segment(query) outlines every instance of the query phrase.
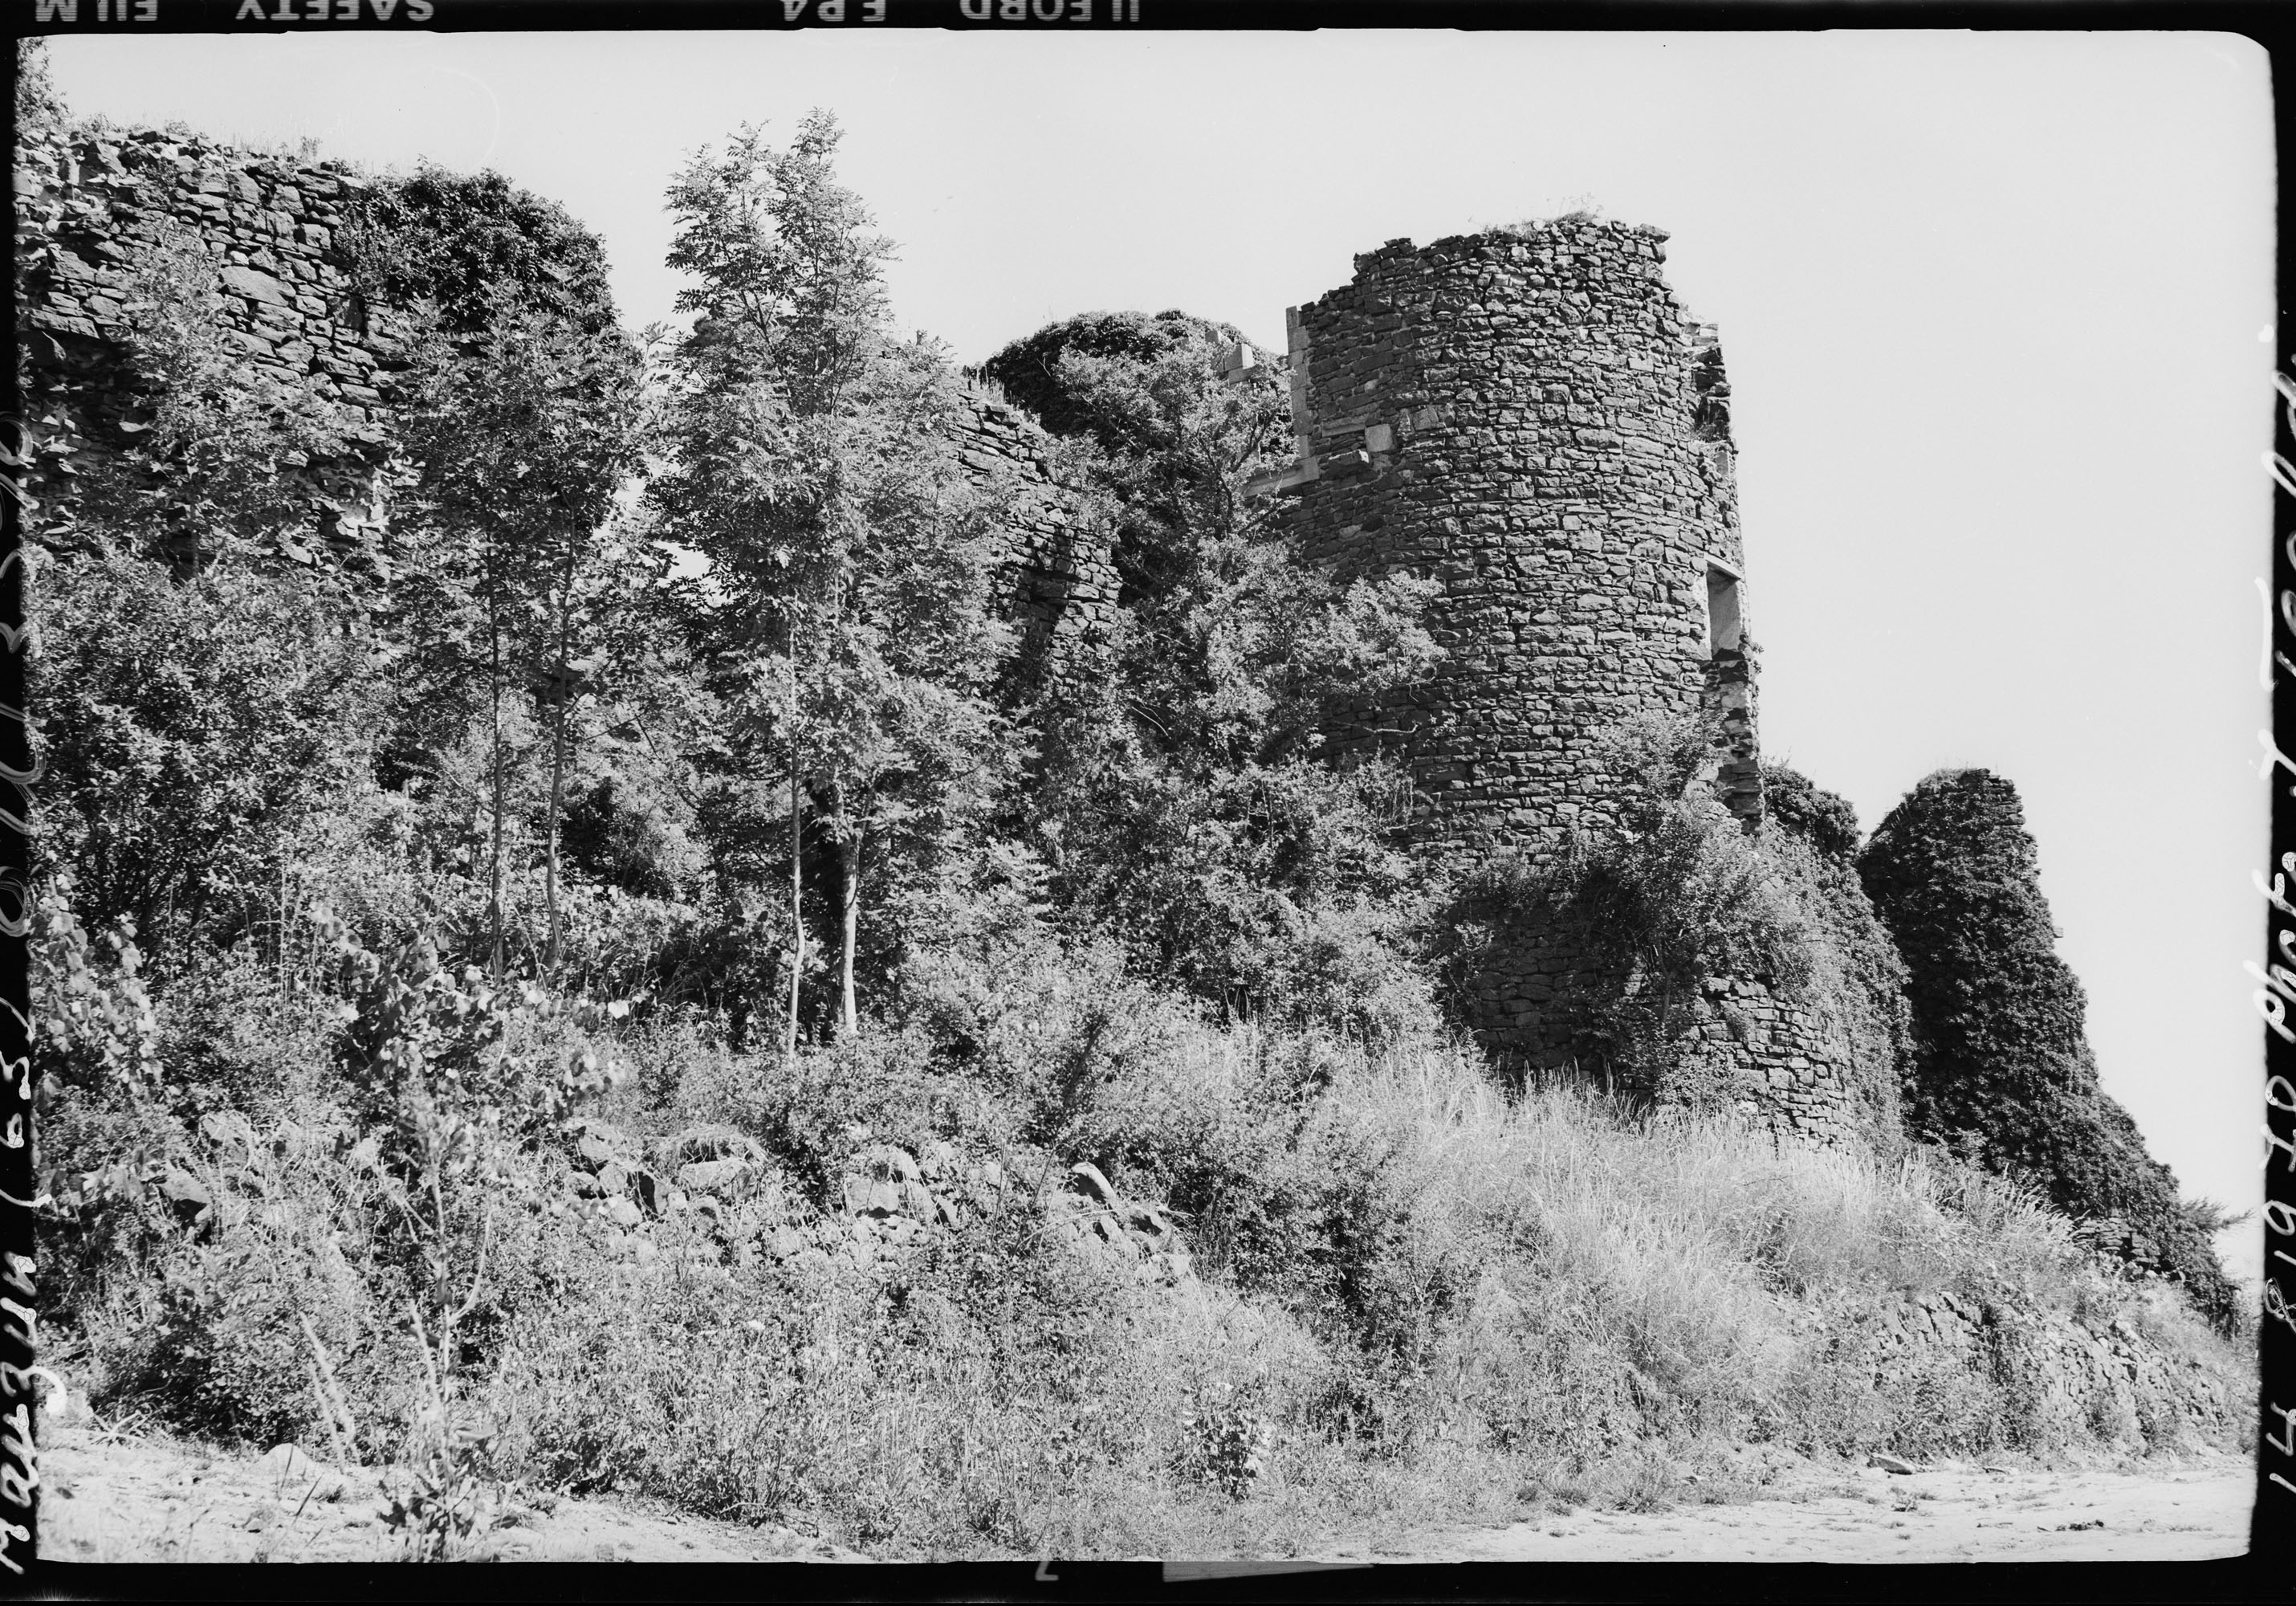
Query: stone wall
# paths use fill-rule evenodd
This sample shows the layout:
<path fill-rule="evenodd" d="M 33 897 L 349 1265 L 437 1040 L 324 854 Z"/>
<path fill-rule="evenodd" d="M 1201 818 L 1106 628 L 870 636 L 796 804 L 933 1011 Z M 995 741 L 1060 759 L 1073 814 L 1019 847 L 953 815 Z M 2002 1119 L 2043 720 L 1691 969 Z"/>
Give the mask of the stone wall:
<path fill-rule="evenodd" d="M 258 377 L 313 393 L 335 408 L 347 428 L 348 455 L 292 471 L 307 483 L 321 530 L 343 539 L 383 522 L 391 416 L 390 383 L 399 355 L 389 311 L 357 298 L 337 232 L 362 180 L 342 165 L 258 154 L 192 137 L 144 130 L 89 134 L 23 147 L 15 168 L 24 364 L 30 400 L 69 399 L 83 429 L 62 444 L 82 463 L 121 445 L 133 344 L 123 302 L 131 266 L 146 258 L 172 222 L 214 252 L 225 337 Z M 1026 693 L 1080 675 L 1112 622 L 1117 582 L 1111 561 L 1078 494 L 1058 481 L 1054 443 L 1030 418 L 986 392 L 970 391 L 957 432 L 960 460 L 1006 500 L 1008 545 L 996 580 L 1022 641 L 1013 679 Z"/>
<path fill-rule="evenodd" d="M 1712 697 L 1705 597 L 1710 562 L 1744 573 L 1727 433 L 1702 424 L 1698 371 L 1703 332 L 1687 319 L 1661 278 L 1661 233 L 1584 219 L 1537 231 L 1461 236 L 1418 249 L 1404 240 L 1357 258 L 1354 283 L 1292 314 L 1290 337 L 1303 456 L 1292 517 L 1306 553 L 1349 574 L 1409 572 L 1440 582 L 1429 626 L 1447 656 L 1430 682 L 1345 711 L 1330 737 L 1337 752 L 1382 747 L 1401 757 L 1434 808 L 1425 843 L 1446 854 L 1498 840 L 1545 862 L 1573 826 L 1607 819 L 1617 787 L 1591 745 L 1596 732 L 1628 714 L 1691 712 Z M 1751 681 L 1740 700 L 1751 752 Z"/>
<path fill-rule="evenodd" d="M 1027 414 L 984 391 L 968 391 L 966 415 L 958 426 L 958 454 L 969 471 L 1004 500 L 1007 542 L 997 572 L 996 587 L 1020 637 L 1011 685 L 1023 700 L 1086 678 L 1115 625 L 1118 583 L 1105 522 L 1093 518 L 1084 498 L 1061 474 L 1057 443 Z"/>
<path fill-rule="evenodd" d="M 223 337 L 257 376 L 331 404 L 345 440 L 345 457 L 291 471 L 307 484 L 321 529 L 340 536 L 381 521 L 390 418 L 389 385 L 398 350 L 386 325 L 358 307 L 333 236 L 359 181 L 342 166 L 254 154 L 191 137 L 146 131 L 98 133 L 22 145 L 15 167 L 21 351 L 29 409 L 36 419 L 44 399 L 70 398 L 82 430 L 60 443 L 82 461 L 124 441 L 125 366 L 133 360 L 125 301 L 131 268 L 148 258 L 171 226 L 203 243 L 216 258 Z"/>
<path fill-rule="evenodd" d="M 1353 283 L 1288 316 L 1297 463 L 1264 487 L 1292 498 L 1288 516 L 1306 554 L 1349 576 L 1410 573 L 1439 582 L 1427 622 L 1446 658 L 1428 682 L 1338 709 L 1326 739 L 1339 756 L 1380 750 L 1402 762 L 1430 807 L 1418 845 L 1432 861 L 1464 868 L 1504 849 L 1549 864 L 1573 830 L 1611 823 L 1621 786 L 1596 745 L 1599 733 L 1628 716 L 1705 714 L 1719 734 L 1704 777 L 1735 815 L 1752 822 L 1761 810 L 1753 667 L 1743 630 L 1745 566 L 1736 508 L 1727 382 L 1714 332 L 1690 320 L 1663 280 L 1661 231 L 1582 218 L 1415 245 L 1402 240 L 1357 258 Z M 1698 1004 L 1704 1057 L 1733 1090 L 1728 1100 L 1783 1132 L 1837 1143 L 1854 1128 L 1839 1037 L 1808 1013 L 1742 980 Z M 1532 930 L 1492 953 L 1467 986 L 1477 1038 L 1501 1060 L 1542 1071 L 1581 1062 L 1553 1001 L 1593 979 L 1559 939 Z"/>
<path fill-rule="evenodd" d="M 1901 1399 L 1917 1392 L 1923 1371 L 1988 1380 L 2002 1396 L 2001 1421 L 2016 1425 L 2022 1448 L 2048 1449 L 2095 1440 L 2128 1451 L 2230 1446 L 2252 1421 L 2252 1407 L 2197 1357 L 2162 1347 L 2120 1316 L 2087 1318 L 2057 1310 L 1963 1297 L 1948 1291 L 1910 1297 L 1840 1340 L 1861 1348 L 1876 1393 Z"/>

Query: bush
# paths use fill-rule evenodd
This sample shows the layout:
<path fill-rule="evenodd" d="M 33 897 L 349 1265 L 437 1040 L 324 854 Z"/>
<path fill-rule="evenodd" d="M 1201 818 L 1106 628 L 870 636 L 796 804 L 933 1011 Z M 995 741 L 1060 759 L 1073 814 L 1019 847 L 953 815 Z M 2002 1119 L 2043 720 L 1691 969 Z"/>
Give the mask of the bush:
<path fill-rule="evenodd" d="M 44 649 L 34 665 L 43 714 L 41 752 L 53 777 L 39 819 L 39 853 L 51 873 L 65 872 L 75 912 L 96 927 L 129 920 L 161 967 L 187 962 L 193 936 L 218 947 L 280 933 L 282 875 L 298 829 L 323 815 L 359 782 L 377 693 L 365 644 L 341 632 L 298 586 L 236 560 L 216 562 L 184 581 L 143 558 L 100 549 L 48 560 L 39 570 Z"/>

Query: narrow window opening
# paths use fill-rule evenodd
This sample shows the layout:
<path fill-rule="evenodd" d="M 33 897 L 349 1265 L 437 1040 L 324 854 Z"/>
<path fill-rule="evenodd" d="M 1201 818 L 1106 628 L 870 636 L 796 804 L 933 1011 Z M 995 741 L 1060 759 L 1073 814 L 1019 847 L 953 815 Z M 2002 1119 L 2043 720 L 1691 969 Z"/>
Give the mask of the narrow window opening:
<path fill-rule="evenodd" d="M 1710 644 L 1710 655 L 1739 651 L 1742 635 L 1739 577 L 1718 564 L 1709 564 L 1707 571 L 1707 592 Z"/>

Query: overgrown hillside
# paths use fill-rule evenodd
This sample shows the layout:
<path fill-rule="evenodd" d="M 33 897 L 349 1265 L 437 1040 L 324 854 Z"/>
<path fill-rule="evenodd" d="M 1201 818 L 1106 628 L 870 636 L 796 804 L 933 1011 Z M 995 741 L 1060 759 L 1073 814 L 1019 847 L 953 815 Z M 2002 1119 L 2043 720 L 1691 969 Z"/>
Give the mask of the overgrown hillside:
<path fill-rule="evenodd" d="M 594 238 L 561 209 L 492 175 L 355 176 L 153 134 L 135 156 L 155 172 L 339 187 L 332 264 L 390 361 L 377 527 L 335 541 L 313 488 L 350 435 L 332 371 L 249 375 L 211 291 L 234 249 L 193 228 L 147 230 L 99 261 L 30 260 L 112 309 L 62 351 L 82 378 L 30 408 L 40 794 L 35 984 L 46 1357 L 107 1415 L 397 1470 L 395 1522 L 415 1556 L 454 1554 L 495 1482 L 643 1492 L 742 1520 L 801 1514 L 879 1555 L 1131 1554 L 1301 1544 L 1334 1525 L 1748 1493 L 1762 1455 L 2011 1454 L 2235 1440 L 2246 1362 L 2164 1281 L 2101 1256 L 2026 1186 L 1886 1131 L 1903 1025 L 1890 950 L 1848 867 L 1856 825 L 1783 772 L 1770 835 L 1749 839 L 1667 767 L 1660 732 L 1642 836 L 1592 844 L 1558 897 L 1636 915 L 1684 979 L 1765 956 L 1870 1042 L 1876 1145 L 1835 1154 L 1772 1144 L 1710 1099 L 1654 1110 L 1499 1083 L 1442 1010 L 1466 894 L 1406 854 L 1412 790 L 1391 765 L 1325 763 L 1318 721 L 1332 697 L 1408 681 L 1435 660 L 1417 580 L 1344 585 L 1303 562 L 1242 483 L 1282 452 L 1281 396 L 1220 379 L 1218 325 L 1115 317 L 1025 344 L 1080 428 L 1061 464 L 1128 568 L 1103 674 L 1019 705 L 1004 695 L 998 488 L 950 444 L 964 381 L 934 342 L 895 329 L 879 275 L 890 246 L 836 177 L 830 119 L 701 153 L 668 190 L 688 328 L 644 350 L 615 321 Z M 1677 1072 L 1673 1018 L 1606 994 L 1589 1021 Z M 52 151 L 119 145 L 37 104 Z"/>

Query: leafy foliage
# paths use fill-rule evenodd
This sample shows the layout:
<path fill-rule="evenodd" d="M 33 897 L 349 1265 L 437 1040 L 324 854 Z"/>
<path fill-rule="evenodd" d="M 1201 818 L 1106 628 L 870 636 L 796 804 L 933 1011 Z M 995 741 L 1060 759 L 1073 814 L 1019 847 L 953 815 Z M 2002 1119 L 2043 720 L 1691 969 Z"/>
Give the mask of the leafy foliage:
<path fill-rule="evenodd" d="M 98 928 L 129 920 L 156 964 L 180 963 L 193 940 L 224 945 L 278 935 L 280 872 L 302 832 L 361 780 L 381 693 L 368 642 L 342 633 L 309 586 L 238 559 L 221 559 L 184 580 L 139 556 L 102 548 L 53 557 L 38 570 L 34 602 L 43 626 L 32 677 L 41 717 L 37 745 L 51 775 L 37 817 L 39 853 L 50 873 L 66 872 L 78 918 Z"/>
<path fill-rule="evenodd" d="M 427 164 L 409 177 L 376 185 L 358 203 L 344 247 L 365 294 L 402 308 L 430 302 L 452 336 L 482 334 L 502 320 L 504 287 L 515 285 L 521 305 L 547 325 L 564 326 L 577 338 L 624 342 L 612 300 L 604 251 L 597 237 L 556 203 L 518 188 L 496 172 L 462 176 Z"/>
<path fill-rule="evenodd" d="M 1138 313 L 1086 314 L 1056 323 L 1004 348 L 980 366 L 980 375 L 1032 411 L 1054 432 L 1090 441 L 1096 449 L 1100 479 L 1114 493 L 1119 512 L 1112 544 L 1122 603 L 1132 607 L 1152 604 L 1185 580 L 1193 550 L 1235 520 L 1240 471 L 1271 466 L 1289 444 L 1287 403 L 1266 364 L 1243 385 L 1213 380 L 1224 352 L 1244 339 L 1234 326 L 1169 309 L 1152 317 Z"/>
<path fill-rule="evenodd" d="M 857 1029 L 856 983 L 864 878 L 901 878 L 965 826 L 1008 743 L 987 694 L 1009 634 L 988 611 L 988 504 L 961 475 L 948 436 L 957 399 L 953 372 L 932 345 L 892 338 L 880 276 L 890 247 L 832 173 L 836 124 L 817 112 L 783 152 L 745 129 L 721 156 L 699 155 L 670 193 L 678 231 L 669 260 L 698 279 L 679 301 L 695 322 L 676 350 L 664 443 L 668 464 L 649 489 L 665 537 L 699 555 L 707 571 L 686 595 L 689 630 L 719 706 L 720 775 L 713 833 L 729 893 L 758 890 L 777 814 L 789 835 L 788 1032 L 793 1044 L 806 968 L 804 821 L 809 812 L 834 867 L 840 1030 Z M 773 774 L 787 778 L 777 795 L 758 784 Z"/>
<path fill-rule="evenodd" d="M 1054 901 L 1122 941 L 1139 973 L 1240 1013 L 1317 1018 L 1329 1009 L 1360 1031 L 1391 1032 L 1425 1014 L 1424 991 L 1406 958 L 1415 906 L 1398 833 L 1413 809 L 1406 786 L 1383 763 L 1335 771 L 1319 756 L 1321 717 L 1332 698 L 1378 691 L 1425 675 L 1438 654 L 1418 621 L 1432 586 L 1406 578 L 1345 584 L 1302 562 L 1267 507 L 1242 496 L 1244 481 L 1278 460 L 1283 414 L 1280 391 L 1263 375 L 1240 387 L 1222 379 L 1218 362 L 1234 330 L 1176 314 L 1074 318 L 1008 348 L 983 368 L 1089 447 L 1082 470 L 1118 509 L 1118 556 L 1128 607 L 1104 682 L 1040 711 L 1044 757 L 1032 798 L 1033 835 L 1050 863 Z"/>

